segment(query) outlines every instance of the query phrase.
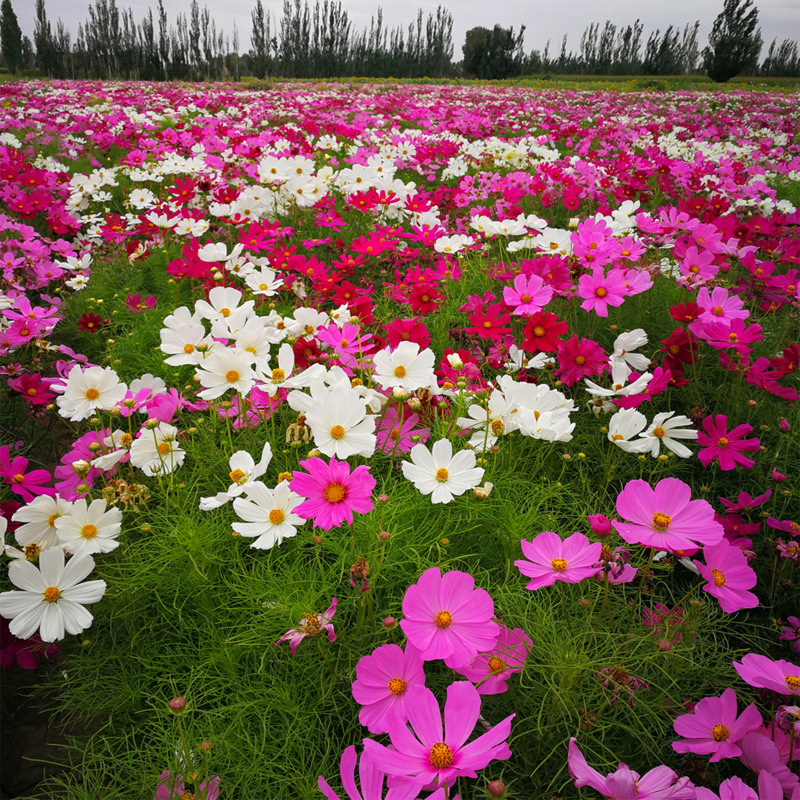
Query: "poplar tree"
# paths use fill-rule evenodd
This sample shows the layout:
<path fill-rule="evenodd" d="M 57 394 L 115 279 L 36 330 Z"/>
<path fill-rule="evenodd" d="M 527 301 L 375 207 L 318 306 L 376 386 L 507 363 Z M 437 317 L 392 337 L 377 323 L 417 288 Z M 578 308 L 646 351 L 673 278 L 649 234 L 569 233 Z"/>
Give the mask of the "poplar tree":
<path fill-rule="evenodd" d="M 709 43 L 703 54 L 703 66 L 709 78 L 716 82 L 723 83 L 738 75 L 745 70 L 757 66 L 762 44 L 761 34 L 758 25 L 758 10 L 751 0 L 725 0 L 723 10 L 715 20 L 709 38 Z"/>
<path fill-rule="evenodd" d="M 22 37 L 20 28 L 10 0 L 2 0 L 0 7 L 0 48 L 7 68 L 10 72 L 15 74 L 19 73 L 22 59 Z"/>

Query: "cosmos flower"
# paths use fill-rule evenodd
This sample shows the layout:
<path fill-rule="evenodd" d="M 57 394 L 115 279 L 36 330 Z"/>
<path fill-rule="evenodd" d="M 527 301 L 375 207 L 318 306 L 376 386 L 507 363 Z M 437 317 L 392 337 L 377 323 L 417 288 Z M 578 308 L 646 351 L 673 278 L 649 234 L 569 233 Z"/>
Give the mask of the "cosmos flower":
<path fill-rule="evenodd" d="M 521 628 L 510 630 L 502 625 L 495 646 L 489 653 L 479 654 L 455 671 L 466 677 L 474 684 L 481 695 L 499 694 L 507 690 L 507 681 L 513 674 L 521 672 L 527 658 L 528 650 L 532 645 L 532 641 Z"/>
<path fill-rule="evenodd" d="M 240 519 L 231 524 L 232 530 L 245 537 L 257 537 L 250 546 L 256 549 L 269 549 L 276 545 L 280 545 L 284 539 L 295 536 L 298 527 L 304 524 L 304 519 L 294 512 L 304 499 L 292 491 L 288 482 L 282 480 L 274 489 L 270 489 L 260 482 L 250 482 L 244 489 L 247 498 L 236 497 L 233 502 L 234 511 Z"/>
<path fill-rule="evenodd" d="M 461 495 L 479 485 L 484 475 L 484 469 L 476 466 L 476 456 L 472 450 L 463 450 L 453 455 L 452 444 L 448 439 L 439 439 L 430 450 L 423 444 L 417 444 L 410 451 L 411 461 L 402 462 L 403 475 L 424 495 L 431 495 L 432 504 L 451 502 L 455 496 Z"/>
<path fill-rule="evenodd" d="M 577 583 L 595 574 L 597 570 L 596 563 L 599 559 L 603 543 L 590 543 L 585 535 L 577 532 L 564 539 L 554 532 L 545 531 L 529 542 L 523 539 L 521 545 L 525 560 L 515 560 L 515 564 L 522 574 L 531 579 L 525 588 L 535 590 L 552 585 L 558 581 Z"/>
<path fill-rule="evenodd" d="M 300 642 L 305 638 L 317 636 L 324 632 L 330 642 L 336 641 L 334 627 L 331 621 L 336 612 L 337 600 L 334 596 L 327 610 L 321 614 L 306 613 L 296 629 L 290 629 L 273 644 L 274 648 L 284 641 L 289 641 L 291 654 L 295 655 Z"/>
<path fill-rule="evenodd" d="M 704 548 L 703 553 L 705 564 L 698 561 L 693 562 L 707 583 L 703 587 L 704 591 L 716 598 L 724 612 L 731 613 L 743 609 L 756 607 L 759 602 L 758 596 L 748 590 L 756 586 L 757 576 L 755 572 L 748 564 L 747 559 L 740 547 L 731 544 L 724 539 L 716 545 Z"/>
<path fill-rule="evenodd" d="M 742 424 L 728 431 L 728 417 L 722 414 L 708 416 L 702 421 L 703 431 L 698 434 L 697 439 L 699 445 L 703 448 L 698 453 L 698 457 L 705 468 L 716 459 L 721 470 L 726 471 L 734 469 L 737 465 L 752 468 L 755 462 L 741 454 L 745 452 L 759 451 L 759 439 L 744 439 L 749 434 L 754 430 L 749 424 Z"/>
<path fill-rule="evenodd" d="M 733 666 L 744 681 L 755 688 L 762 688 L 787 695 L 800 695 L 800 666 L 796 665 L 784 660 L 774 661 L 765 656 L 753 653 L 744 655 L 741 662 L 733 661 Z"/>

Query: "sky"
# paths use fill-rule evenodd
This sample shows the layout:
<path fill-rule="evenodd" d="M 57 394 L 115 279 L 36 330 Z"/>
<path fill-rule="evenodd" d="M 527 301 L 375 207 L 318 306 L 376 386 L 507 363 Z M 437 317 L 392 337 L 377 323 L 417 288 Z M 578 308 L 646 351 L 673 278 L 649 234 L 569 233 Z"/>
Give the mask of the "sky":
<path fill-rule="evenodd" d="M 630 24 L 638 17 L 644 25 L 644 41 L 652 29 L 683 25 L 699 20 L 701 24 L 698 41 L 702 49 L 714 19 L 722 11 L 723 0 L 560 0 L 449 0 L 412 0 L 408 2 L 381 2 L 377 0 L 341 0 L 356 30 L 367 27 L 378 6 L 383 5 L 384 22 L 391 28 L 400 23 L 405 27 L 416 18 L 417 9 L 422 7 L 424 16 L 441 4 L 449 10 L 454 20 L 453 32 L 454 60 L 460 60 L 466 31 L 475 26 L 491 27 L 496 24 L 517 29 L 525 24 L 525 51 L 542 50 L 549 39 L 551 54 L 559 52 L 562 35 L 568 34 L 567 50 L 578 50 L 581 35 L 587 24 L 609 20 L 619 27 Z M 756 0 L 765 47 L 774 38 L 800 39 L 800 2 L 796 0 Z M 200 7 L 207 6 L 217 25 L 230 37 L 234 24 L 238 27 L 241 52 L 248 50 L 251 25 L 250 13 L 256 0 L 198 0 Z M 78 24 L 87 18 L 90 0 L 44 0 L 48 16 L 52 23 L 60 17 L 74 37 Z M 34 0 L 11 0 L 23 33 L 32 39 L 34 24 Z M 157 0 L 117 0 L 118 8 L 130 7 L 138 21 L 145 15 L 149 6 L 155 10 Z M 190 0 L 163 0 L 171 24 L 178 14 L 188 12 Z M 282 0 L 262 0 L 265 9 L 271 11 L 276 24 L 281 16 Z"/>

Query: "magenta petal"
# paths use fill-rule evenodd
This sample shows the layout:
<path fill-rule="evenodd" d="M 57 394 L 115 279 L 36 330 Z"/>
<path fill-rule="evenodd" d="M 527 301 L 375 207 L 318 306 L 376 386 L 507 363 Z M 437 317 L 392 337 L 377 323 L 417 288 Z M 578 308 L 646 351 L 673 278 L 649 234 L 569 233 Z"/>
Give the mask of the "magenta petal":
<path fill-rule="evenodd" d="M 480 695 L 472 683 L 465 681 L 456 681 L 447 688 L 447 698 L 444 711 L 445 737 L 444 741 L 455 751 L 463 745 L 472 733 L 480 713 L 481 703 Z"/>
<path fill-rule="evenodd" d="M 406 706 L 411 726 L 422 744 L 428 747 L 437 742 L 443 741 L 442 715 L 439 706 L 432 692 L 425 687 L 414 685 L 407 690 L 406 701 Z"/>

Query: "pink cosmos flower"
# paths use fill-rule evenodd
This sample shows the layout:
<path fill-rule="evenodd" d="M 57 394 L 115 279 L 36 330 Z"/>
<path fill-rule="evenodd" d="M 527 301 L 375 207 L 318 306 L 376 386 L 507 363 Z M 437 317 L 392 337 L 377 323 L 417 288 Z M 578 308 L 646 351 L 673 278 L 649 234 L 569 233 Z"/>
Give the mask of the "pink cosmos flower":
<path fill-rule="evenodd" d="M 608 306 L 618 307 L 624 302 L 626 291 L 623 281 L 623 273 L 619 270 L 611 269 L 607 276 L 601 266 L 595 266 L 591 275 L 585 274 L 580 277 L 577 295 L 585 299 L 580 308 L 588 312 L 593 310 L 598 316 L 608 317 Z"/>
<path fill-rule="evenodd" d="M 704 431 L 699 432 L 697 441 L 704 449 L 700 450 L 697 455 L 703 465 L 707 467 L 713 460 L 718 459 L 720 469 L 724 471 L 732 470 L 737 465 L 741 465 L 749 469 L 754 466 L 754 461 L 741 454 L 746 451 L 758 451 L 760 443 L 758 439 L 743 439 L 754 430 L 749 424 L 743 424 L 727 431 L 728 420 L 726 415 L 719 414 L 706 417 L 702 423 Z"/>
<path fill-rule="evenodd" d="M 581 339 L 575 334 L 569 340 L 563 341 L 559 340 L 557 344 L 557 357 L 559 366 L 555 373 L 566 386 L 571 386 L 577 381 L 584 377 L 603 374 L 608 365 L 608 358 L 597 342 L 587 339 Z"/>
<path fill-rule="evenodd" d="M 783 790 L 779 780 L 765 770 L 761 770 L 758 779 L 758 793 L 736 776 L 727 779 L 720 784 L 718 794 L 705 787 L 696 787 L 696 800 L 780 800 L 783 796 Z"/>
<path fill-rule="evenodd" d="M 128 294 L 126 301 L 126 310 L 131 313 L 142 313 L 147 309 L 152 309 L 156 307 L 157 303 L 155 296 L 147 295 L 143 300 L 140 293 Z"/>
<path fill-rule="evenodd" d="M 38 656 L 50 657 L 61 651 L 57 644 L 44 642 L 37 632 L 27 640 L 19 639 L 10 632 L 8 621 L 4 618 L 0 618 L 0 669 L 9 670 L 13 668 L 15 664 L 22 669 L 30 670 L 38 668 Z"/>
<path fill-rule="evenodd" d="M 52 495 L 55 491 L 42 485 L 51 481 L 51 474 L 43 469 L 27 471 L 29 460 L 21 456 L 11 459 L 8 446 L 1 446 L 0 451 L 0 475 L 11 487 L 12 492 L 21 496 L 26 503 L 32 501 L 34 496 L 43 494 Z"/>
<path fill-rule="evenodd" d="M 793 616 L 789 616 L 786 623 L 782 628 L 779 640 L 782 641 L 792 642 L 792 648 L 795 653 L 800 653 L 800 618 Z"/>
<path fill-rule="evenodd" d="M 555 532 L 545 531 L 537 536 L 530 542 L 523 539 L 521 543 L 522 551 L 527 560 L 515 560 L 515 565 L 523 575 L 532 579 L 526 586 L 529 591 L 552 585 L 557 581 L 576 583 L 594 575 L 597 570 L 596 564 L 602 551 L 602 542 L 591 543 L 583 533 L 575 533 L 563 540 Z"/>
<path fill-rule="evenodd" d="M 716 545 L 704 548 L 705 565 L 698 561 L 693 562 L 707 583 L 703 587 L 704 591 L 715 597 L 724 613 L 732 613 L 741 609 L 756 607 L 759 602 L 758 597 L 747 589 L 753 589 L 757 581 L 757 573 L 747 564 L 747 559 L 740 548 L 724 540 Z"/>
<path fill-rule="evenodd" d="M 704 287 L 697 292 L 696 303 L 703 310 L 699 318 L 703 322 L 727 322 L 733 319 L 746 319 L 750 313 L 744 307 L 743 301 L 735 295 L 731 296 L 726 288 L 716 287 L 710 291 Z"/>
<path fill-rule="evenodd" d="M 605 776 L 589 766 L 585 758 L 578 747 L 576 738 L 572 737 L 569 744 L 568 765 L 569 771 L 576 787 L 580 788 L 587 785 L 601 793 L 605 798 L 625 798 L 625 800 L 694 800 L 695 790 L 688 777 L 679 778 L 674 771 L 665 766 L 658 766 L 642 776 L 621 763 L 616 771 Z"/>
<path fill-rule="evenodd" d="M 688 278 L 693 283 L 698 283 L 713 279 L 719 271 L 719 267 L 714 264 L 714 255 L 706 250 L 699 250 L 696 246 L 691 246 L 686 248 L 679 265 L 681 274 Z"/>
<path fill-rule="evenodd" d="M 786 695 L 800 695 L 800 667 L 785 660 L 774 661 L 763 655 L 749 653 L 743 657 L 741 663 L 733 661 L 733 666 L 744 681 L 755 688 L 763 688 Z"/>
<path fill-rule="evenodd" d="M 542 310 L 553 297 L 553 287 L 545 285 L 544 279 L 535 273 L 528 276 L 521 274 L 516 276 L 513 282 L 513 287 L 503 287 L 503 299 L 506 305 L 513 308 L 512 315 L 530 315 Z"/>
<path fill-rule="evenodd" d="M 710 762 L 715 762 L 725 758 L 739 757 L 742 752 L 738 743 L 746 734 L 762 726 L 761 714 L 752 703 L 737 717 L 737 697 L 733 689 L 728 688 L 718 697 L 706 697 L 699 701 L 691 713 L 677 717 L 673 723 L 674 731 L 685 739 L 671 743 L 673 748 L 678 753 L 711 754 Z"/>
<path fill-rule="evenodd" d="M 159 782 L 153 800 L 176 800 L 195 796 L 185 785 L 183 776 L 175 775 L 168 771 L 163 771 L 159 777 Z M 211 800 L 217 800 L 220 792 L 220 776 L 213 776 L 209 780 L 200 782 L 198 788 L 201 797 Z"/>
<path fill-rule="evenodd" d="M 511 751 L 506 742 L 511 726 L 512 714 L 471 742 L 465 744 L 480 716 L 481 698 L 473 684 L 467 681 L 459 681 L 448 686 L 444 712 L 444 727 L 439 706 L 432 692 L 424 686 L 410 687 L 408 693 L 409 726 L 395 724 L 389 731 L 392 749 L 370 739 L 364 739 L 364 750 L 376 759 L 391 776 L 406 777 L 413 783 L 421 786 L 435 781 L 440 785 L 452 786 L 459 776 L 477 778 L 477 770 L 482 769 L 493 759 L 504 760 L 510 757 Z"/>
<path fill-rule="evenodd" d="M 598 536 L 604 537 L 609 535 L 612 531 L 611 522 L 608 518 L 601 514 L 589 514 L 587 518 L 593 533 Z"/>
<path fill-rule="evenodd" d="M 327 465 L 321 458 L 315 457 L 300 462 L 300 466 L 307 470 L 307 474 L 295 470 L 290 486 L 292 490 L 307 500 L 293 510 L 304 519 L 313 519 L 313 526 L 329 530 L 344 523 L 353 524 L 353 512 L 369 513 L 374 506 L 371 495 L 376 483 L 366 465 L 361 465 L 351 472 L 349 464 L 345 462 L 339 462 L 334 456 Z"/>
<path fill-rule="evenodd" d="M 664 478 L 653 489 L 645 480 L 633 480 L 628 482 L 618 497 L 616 505 L 618 513 L 627 521 L 611 521 L 614 526 L 626 542 L 666 551 L 676 554 L 680 551 L 694 550 L 701 546 L 713 546 L 723 539 L 723 528 L 714 518 L 714 511 L 709 503 L 701 499 L 691 500 L 691 489 L 687 484 L 675 478 Z"/>
<path fill-rule="evenodd" d="M 378 426 L 375 431 L 376 441 L 376 449 L 388 455 L 407 452 L 417 443 L 426 442 L 430 435 L 430 431 L 425 428 L 415 428 L 420 419 L 418 415 L 410 412 L 405 414 L 402 420 L 395 406 L 390 406 L 383 415 Z"/>
<path fill-rule="evenodd" d="M 26 373 L 16 378 L 8 378 L 7 385 L 11 388 L 20 393 L 25 401 L 34 405 L 46 405 L 53 401 L 56 395 L 49 391 L 50 386 L 55 382 L 55 379 L 47 379 L 42 377 L 40 373 Z"/>
<path fill-rule="evenodd" d="M 747 734 L 740 743 L 742 753 L 740 760 L 747 767 L 760 774 L 765 771 L 774 777 L 779 783 L 785 797 L 791 800 L 800 800 L 800 783 L 798 777 L 789 767 L 789 755 L 791 750 L 794 760 L 800 758 L 796 746 L 792 748 L 790 736 L 778 728 L 768 726 Z M 760 800 L 770 800 L 781 797 L 781 793 L 764 795 Z"/>
<path fill-rule="evenodd" d="M 464 665 L 477 654 L 492 651 L 501 628 L 493 621 L 494 607 L 493 600 L 485 590 L 474 588 L 474 579 L 467 572 L 451 571 L 442 575 L 438 567 L 433 567 L 423 572 L 416 584 L 409 587 L 405 594 L 402 605 L 404 617 L 400 624 L 409 641 L 419 652 L 424 661 L 442 658 L 449 667 L 454 668 Z"/>
<path fill-rule="evenodd" d="M 735 512 L 745 510 L 751 510 L 758 507 L 767 501 L 772 496 L 772 489 L 768 489 L 767 491 L 753 498 L 748 492 L 740 492 L 737 497 L 736 501 L 728 500 L 722 497 L 718 498 L 721 504 L 726 508 L 728 512 Z"/>
<path fill-rule="evenodd" d="M 510 629 L 501 626 L 496 645 L 491 652 L 478 655 L 466 664 L 454 670 L 474 683 L 480 695 L 490 695 L 502 693 L 507 690 L 507 682 L 512 674 L 521 672 L 527 657 L 528 650 L 532 643 L 530 639 L 521 628 Z"/>
<path fill-rule="evenodd" d="M 334 596 L 329 607 L 323 614 L 306 613 L 296 629 L 290 629 L 273 644 L 274 648 L 284 641 L 289 641 L 291 654 L 295 655 L 300 642 L 308 636 L 316 636 L 325 631 L 331 643 L 337 640 L 331 620 L 335 614 L 337 600 Z"/>
<path fill-rule="evenodd" d="M 359 713 L 359 722 L 375 735 L 389 731 L 389 720 L 403 725 L 408 719 L 407 702 L 407 690 L 414 685 L 425 685 L 423 662 L 413 645 L 407 643 L 405 653 L 397 644 L 388 644 L 378 647 L 369 655 L 361 658 L 356 668 L 356 679 L 352 685 L 352 696 L 362 707 Z"/>

